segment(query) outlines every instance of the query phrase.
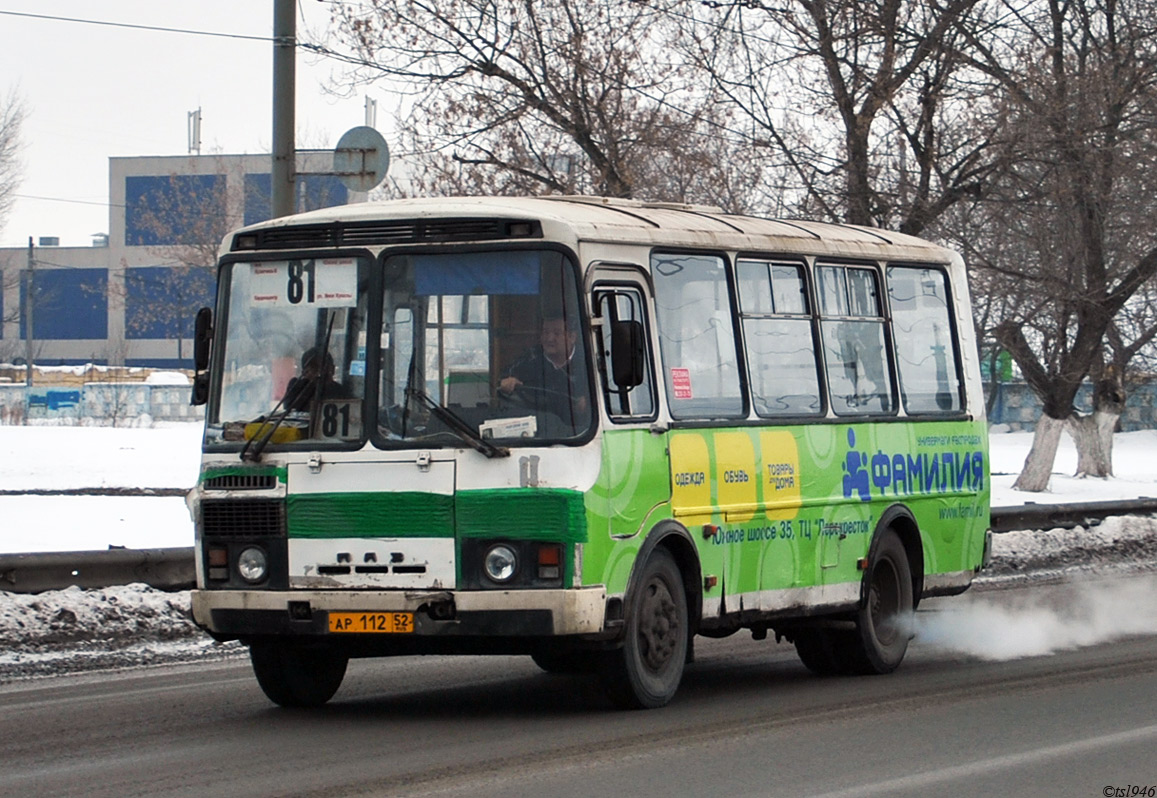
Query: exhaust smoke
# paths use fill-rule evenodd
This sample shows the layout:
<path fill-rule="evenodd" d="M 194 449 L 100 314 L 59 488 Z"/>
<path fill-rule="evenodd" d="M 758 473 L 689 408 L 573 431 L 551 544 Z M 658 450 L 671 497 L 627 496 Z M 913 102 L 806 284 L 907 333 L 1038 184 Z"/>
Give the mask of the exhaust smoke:
<path fill-rule="evenodd" d="M 998 661 L 1045 655 L 1058 651 L 1093 645 L 1132 635 L 1157 634 L 1157 577 L 1123 577 L 1113 581 L 1077 582 L 1043 585 L 1037 590 L 995 591 L 979 594 L 962 606 L 963 597 L 958 597 L 943 609 L 916 612 L 914 620 L 915 644 L 973 656 L 983 660 Z"/>

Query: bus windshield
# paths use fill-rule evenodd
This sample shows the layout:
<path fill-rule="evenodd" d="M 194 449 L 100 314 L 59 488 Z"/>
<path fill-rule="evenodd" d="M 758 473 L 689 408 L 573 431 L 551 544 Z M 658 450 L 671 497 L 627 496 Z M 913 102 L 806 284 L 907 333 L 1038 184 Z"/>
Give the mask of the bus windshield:
<path fill-rule="evenodd" d="M 431 403 L 441 407 L 483 439 L 499 439 L 509 444 L 532 438 L 533 445 L 582 437 L 590 427 L 592 405 L 588 359 L 580 330 L 575 271 L 561 252 L 540 250 L 499 251 L 398 255 L 385 259 L 378 422 L 379 443 L 389 446 L 417 440 L 455 444 L 456 435 L 442 413 L 429 413 Z"/>
<path fill-rule="evenodd" d="M 322 440 L 340 443 L 360 440 L 365 385 L 369 260 L 345 257 L 226 263 L 221 272 L 225 312 L 218 321 L 220 339 L 223 343 L 218 390 L 210 406 L 205 443 L 268 441 L 260 445 Z"/>
<path fill-rule="evenodd" d="M 491 453 L 491 438 L 503 446 L 580 440 L 589 432 L 592 416 L 590 366 L 581 331 L 576 273 L 570 261 L 559 251 L 520 250 L 386 256 L 383 263 L 383 291 L 375 297 L 369 290 L 372 260 L 348 256 L 225 263 L 222 270 L 224 311 L 218 320 L 220 368 L 206 432 L 206 444 L 241 445 L 243 457 L 287 445 L 358 446 L 368 438 L 383 448 L 414 446 L 468 446 Z M 378 409 L 366 410 L 367 387 L 377 384 Z M 371 334 L 366 325 L 379 301 L 381 329 Z"/>

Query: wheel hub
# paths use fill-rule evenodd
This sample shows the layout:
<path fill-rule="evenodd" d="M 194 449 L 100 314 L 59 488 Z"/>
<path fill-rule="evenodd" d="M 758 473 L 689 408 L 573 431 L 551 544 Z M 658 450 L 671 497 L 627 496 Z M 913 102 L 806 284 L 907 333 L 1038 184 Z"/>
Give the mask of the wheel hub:
<path fill-rule="evenodd" d="M 870 616 L 878 638 L 886 646 L 893 641 L 897 633 L 896 625 L 899 608 L 899 587 L 897 583 L 898 578 L 894 570 L 890 568 L 886 562 L 880 562 L 877 567 L 873 577 L 869 592 L 868 600 Z"/>
<path fill-rule="evenodd" d="M 677 647 L 678 637 L 680 633 L 677 607 L 667 586 L 659 580 L 649 585 L 643 595 L 639 615 L 639 634 L 640 652 L 645 663 L 652 671 L 658 671 L 670 661 Z"/>

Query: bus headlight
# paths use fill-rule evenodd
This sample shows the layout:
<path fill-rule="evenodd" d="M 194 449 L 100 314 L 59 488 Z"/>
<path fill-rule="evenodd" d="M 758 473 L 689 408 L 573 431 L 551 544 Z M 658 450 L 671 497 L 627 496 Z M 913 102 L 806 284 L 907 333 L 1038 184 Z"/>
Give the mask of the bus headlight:
<path fill-rule="evenodd" d="M 250 583 L 257 583 L 262 581 L 266 578 L 268 570 L 268 561 L 264 550 L 258 547 L 247 547 L 241 551 L 237 563 L 237 570 L 242 579 Z"/>
<path fill-rule="evenodd" d="M 503 544 L 498 544 L 491 547 L 487 552 L 484 559 L 484 569 L 487 577 L 495 582 L 504 583 L 512 579 L 517 571 L 517 558 L 515 552 L 510 546 Z"/>

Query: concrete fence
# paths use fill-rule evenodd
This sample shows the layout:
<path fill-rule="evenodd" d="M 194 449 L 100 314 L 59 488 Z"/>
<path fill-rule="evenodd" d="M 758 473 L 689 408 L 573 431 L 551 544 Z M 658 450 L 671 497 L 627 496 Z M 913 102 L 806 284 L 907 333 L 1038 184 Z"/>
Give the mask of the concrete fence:
<path fill-rule="evenodd" d="M 1033 431 L 1042 411 L 1042 407 L 1039 400 L 1025 382 L 1003 382 L 996 385 L 997 395 L 988 421 L 992 424 L 1006 424 L 1012 431 Z M 1157 379 L 1129 385 L 1126 407 L 1119 424 L 1123 432 L 1157 428 Z M 1076 398 L 1076 407 L 1083 412 L 1092 412 L 1092 385 L 1087 383 L 1081 387 Z M 992 385 L 985 383 L 986 397 L 990 395 Z"/>
<path fill-rule="evenodd" d="M 66 425 L 77 424 L 132 426 L 153 421 L 198 421 L 203 419 L 203 408 L 189 405 L 191 386 L 141 383 L 91 382 L 80 385 L 47 386 L 0 385 L 0 425 L 20 425 L 41 422 Z"/>

